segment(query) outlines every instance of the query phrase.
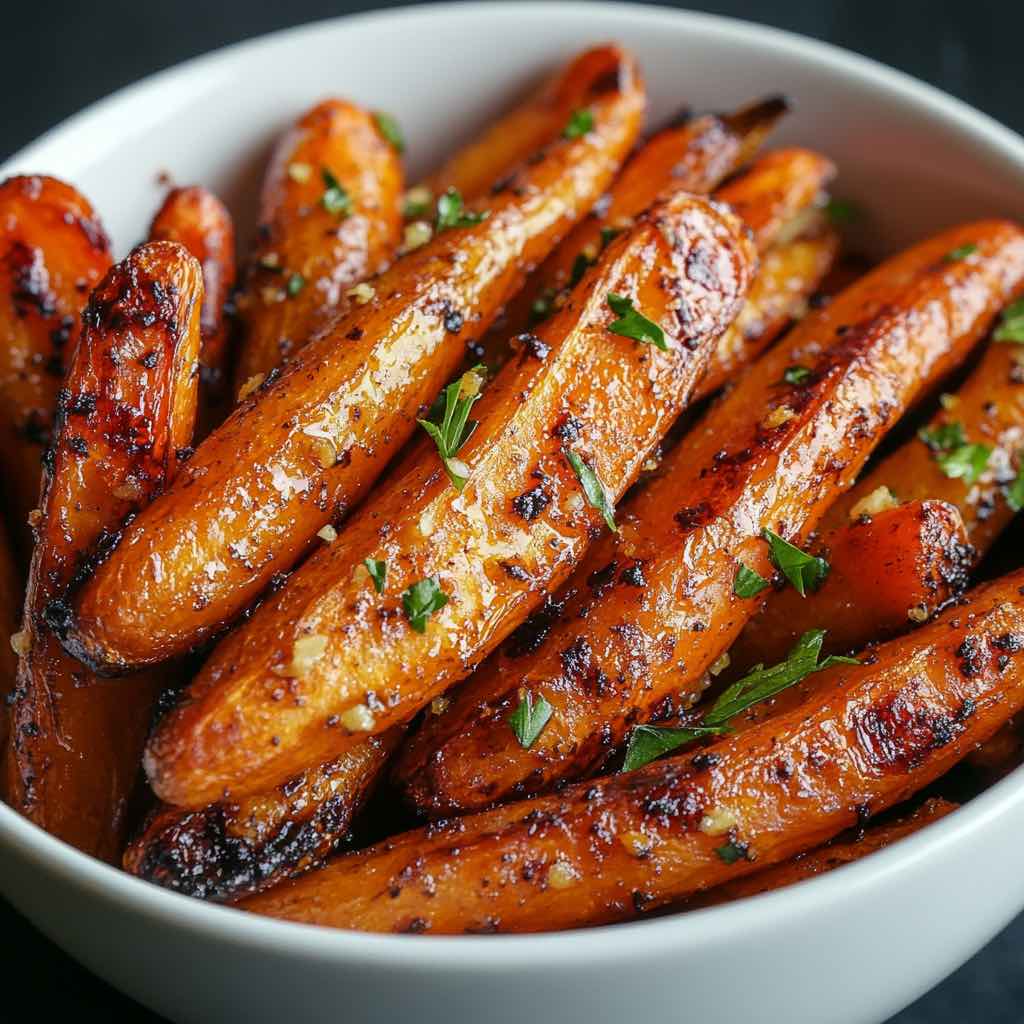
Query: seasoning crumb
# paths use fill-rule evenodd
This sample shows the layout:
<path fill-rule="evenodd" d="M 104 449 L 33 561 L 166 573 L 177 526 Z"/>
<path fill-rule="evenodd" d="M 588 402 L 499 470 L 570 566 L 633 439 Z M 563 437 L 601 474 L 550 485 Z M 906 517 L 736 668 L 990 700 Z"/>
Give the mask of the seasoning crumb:
<path fill-rule="evenodd" d="M 433 233 L 430 225 L 424 221 L 414 221 L 405 227 L 403 235 L 402 252 L 407 253 L 419 248 L 429 242 Z"/>
<path fill-rule="evenodd" d="M 259 388 L 265 379 L 265 375 L 261 373 L 252 376 L 246 380 L 238 392 L 237 399 L 240 402 L 247 398 Z"/>
<path fill-rule="evenodd" d="M 726 651 L 710 665 L 708 671 L 713 676 L 717 676 L 730 666 L 731 660 L 728 650 Z"/>
<path fill-rule="evenodd" d="M 350 732 L 367 732 L 374 728 L 375 719 L 369 708 L 364 704 L 359 704 L 350 708 L 339 716 L 340 723 Z"/>
<path fill-rule="evenodd" d="M 578 879 L 578 873 L 569 863 L 563 860 L 556 860 L 547 871 L 547 883 L 550 888 L 557 890 L 562 890 L 570 887 L 575 884 Z"/>
<path fill-rule="evenodd" d="M 346 294 L 352 301 L 361 306 L 371 302 L 376 296 L 376 292 L 373 286 L 365 282 L 362 282 L 349 289 Z"/>
<path fill-rule="evenodd" d="M 31 648 L 31 639 L 29 631 L 25 630 L 14 633 L 10 638 L 10 644 L 15 654 L 20 657 L 26 656 L 29 652 Z"/>
<path fill-rule="evenodd" d="M 767 429 L 774 429 L 781 426 L 795 418 L 796 414 L 793 409 L 785 405 L 778 407 L 768 414 L 762 422 L 763 427 Z"/>
<path fill-rule="evenodd" d="M 289 675 L 301 677 L 307 673 L 318 659 L 325 653 L 328 643 L 327 635 L 315 634 L 299 638 L 293 645 L 292 658 L 289 668 Z"/>
<path fill-rule="evenodd" d="M 926 622 L 930 616 L 927 607 L 923 602 L 908 609 L 907 616 L 909 620 L 918 624 Z"/>
<path fill-rule="evenodd" d="M 293 162 L 288 165 L 288 176 L 295 182 L 299 184 L 303 184 L 308 182 L 312 175 L 313 169 L 310 164 L 302 162 Z"/>
<path fill-rule="evenodd" d="M 738 820 L 734 810 L 724 805 L 719 805 L 708 810 L 703 816 L 699 824 L 700 831 L 708 835 L 714 836 L 723 835 L 736 827 Z"/>
<path fill-rule="evenodd" d="M 328 543 L 331 543 L 336 540 L 338 535 L 336 529 L 328 523 L 317 532 L 318 537 Z"/>
<path fill-rule="evenodd" d="M 853 522 L 866 516 L 870 517 L 898 507 L 899 503 L 890 489 L 883 484 L 867 495 L 859 501 L 850 509 L 849 516 Z"/>
<path fill-rule="evenodd" d="M 433 699 L 430 705 L 430 710 L 433 715 L 441 715 L 445 713 L 450 706 L 451 702 L 450 698 L 444 696 L 440 696 Z"/>

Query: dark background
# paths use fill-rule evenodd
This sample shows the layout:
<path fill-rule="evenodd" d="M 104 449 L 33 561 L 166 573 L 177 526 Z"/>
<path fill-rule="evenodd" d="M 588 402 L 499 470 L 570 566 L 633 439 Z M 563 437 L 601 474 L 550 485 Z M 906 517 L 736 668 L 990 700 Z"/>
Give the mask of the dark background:
<path fill-rule="evenodd" d="M 22 0 L 4 5 L 0 67 L 0 161 L 47 129 L 97 99 L 152 72 L 220 46 L 288 26 L 353 11 L 394 6 L 399 4 L 309 0 L 175 0 L 171 3 L 64 0 Z M 679 5 L 761 22 L 832 42 L 902 69 L 961 98 L 1016 129 L 1024 132 L 1024 4 L 1019 0 L 976 0 L 954 3 L 914 0 L 736 0 Z M 43 1020 L 151 1021 L 157 1019 L 112 991 L 62 955 L 0 900 L 0 979 L 16 981 L 20 992 L 37 994 Z M 893 1020 L 892 1024 L 947 1024 L 980 1021 L 990 1024 L 1018 1024 L 1024 1016 L 1024 916 L 951 978 Z M 956 927 L 956 902 L 971 899 L 969 878 L 950 905 L 950 927 Z M 187 965 L 167 965 L 181 973 L 187 985 Z"/>

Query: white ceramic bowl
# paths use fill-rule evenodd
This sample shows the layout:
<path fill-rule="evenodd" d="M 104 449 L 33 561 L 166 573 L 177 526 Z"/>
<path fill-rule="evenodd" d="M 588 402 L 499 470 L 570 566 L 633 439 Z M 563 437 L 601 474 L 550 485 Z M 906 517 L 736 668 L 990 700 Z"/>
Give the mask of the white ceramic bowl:
<path fill-rule="evenodd" d="M 1019 837 L 1024 827 L 1024 774 L 1017 772 L 954 814 L 891 849 L 797 887 L 730 906 L 632 924 L 544 936 L 439 938 L 368 936 L 263 920 L 160 890 L 85 857 L 0 806 L 0 890 L 51 938 L 112 984 L 174 1020 L 493 1022 L 497 1024 L 622 1020 L 842 1024 L 883 1020 L 959 965 L 1024 907 L 1024 876 L 1019 869 Z M 159 197 L 158 172 L 215 187 L 250 224 L 257 180 L 271 140 L 296 113 L 329 92 L 398 113 L 420 170 L 466 136 L 528 82 L 589 42 L 617 39 L 638 51 L 651 87 L 655 120 L 684 104 L 720 110 L 764 93 L 784 91 L 799 104 L 777 138 L 815 145 L 839 162 L 840 191 L 869 207 L 865 238 L 885 250 L 969 216 L 1024 213 L 1024 140 L 971 109 L 907 77 L 834 48 L 754 25 L 649 7 L 563 3 L 481 3 L 417 8 L 327 22 L 281 33 L 190 62 L 118 94 L 55 129 L 0 170 L 53 172 L 80 186 L 99 208 L 121 251 L 141 236 Z"/>

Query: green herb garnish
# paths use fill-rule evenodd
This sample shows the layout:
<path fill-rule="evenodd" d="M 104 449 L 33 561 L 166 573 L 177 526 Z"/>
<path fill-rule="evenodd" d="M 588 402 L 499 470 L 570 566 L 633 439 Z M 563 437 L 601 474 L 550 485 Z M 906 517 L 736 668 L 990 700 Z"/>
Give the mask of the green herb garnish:
<path fill-rule="evenodd" d="M 945 254 L 944 259 L 947 262 L 957 262 L 965 259 L 977 251 L 978 247 L 975 243 L 970 243 L 957 247 Z"/>
<path fill-rule="evenodd" d="M 596 261 L 587 256 L 585 252 L 580 252 L 576 257 L 573 263 L 569 280 L 569 287 L 572 288 L 580 281 L 586 272 Z"/>
<path fill-rule="evenodd" d="M 1008 306 L 1003 312 L 1000 323 L 993 335 L 994 340 L 998 342 L 1008 342 L 1024 344 L 1024 298 Z"/>
<path fill-rule="evenodd" d="M 555 292 L 551 287 L 543 290 L 539 296 L 531 303 L 529 320 L 530 326 L 533 326 L 549 317 L 553 311 L 554 307 Z"/>
<path fill-rule="evenodd" d="M 986 469 L 993 450 L 991 446 L 978 443 L 969 443 L 936 455 L 936 463 L 946 476 L 953 479 L 961 479 L 968 485 L 975 484 Z"/>
<path fill-rule="evenodd" d="M 440 589 L 437 579 L 429 577 L 412 584 L 402 595 L 402 603 L 411 628 L 420 633 L 424 633 L 429 616 L 444 607 L 450 598 Z"/>
<path fill-rule="evenodd" d="M 765 528 L 764 537 L 769 544 L 772 561 L 802 597 L 820 587 L 828 575 L 830 568 L 825 559 L 810 555 L 791 544 L 772 531 Z"/>
<path fill-rule="evenodd" d="M 741 563 L 734 580 L 734 594 L 741 598 L 752 598 L 769 586 L 769 581 L 754 570 Z"/>
<path fill-rule="evenodd" d="M 648 725 L 640 725 L 633 728 L 629 738 L 621 771 L 626 772 L 635 770 L 680 747 L 705 737 L 720 735 L 728 731 L 727 727 L 664 727 Z"/>
<path fill-rule="evenodd" d="M 947 452 L 966 443 L 966 437 L 963 426 L 960 422 L 951 422 L 919 430 L 918 437 L 923 442 L 934 452 Z"/>
<path fill-rule="evenodd" d="M 426 419 L 421 419 L 417 421 L 434 441 L 444 465 L 445 470 L 454 487 L 461 492 L 466 482 L 468 474 L 467 467 L 455 457 L 474 431 L 478 423 L 467 419 L 472 406 L 481 397 L 481 385 L 485 372 L 483 366 L 476 366 L 444 389 Z"/>
<path fill-rule="evenodd" d="M 508 719 L 510 725 L 518 741 L 523 748 L 529 749 L 538 738 L 552 716 L 553 708 L 541 694 L 535 700 L 531 691 L 527 690 L 515 710 Z"/>
<path fill-rule="evenodd" d="M 741 860 L 747 859 L 748 853 L 747 847 L 734 841 L 730 840 L 725 845 L 715 848 L 715 852 L 720 859 L 727 865 L 731 865 Z"/>
<path fill-rule="evenodd" d="M 668 351 L 670 346 L 661 327 L 636 310 L 631 300 L 615 293 L 607 293 L 607 304 L 619 319 L 612 322 L 608 327 L 611 332 L 645 344 L 651 344 L 664 351 Z"/>
<path fill-rule="evenodd" d="M 289 297 L 294 297 L 298 295 L 304 287 L 306 283 L 304 276 L 300 273 L 294 272 L 288 278 L 286 286 L 286 292 Z"/>
<path fill-rule="evenodd" d="M 856 223 L 863 218 L 863 209 L 854 201 L 837 198 L 830 198 L 825 207 L 825 212 L 832 224 L 839 226 Z"/>
<path fill-rule="evenodd" d="M 457 189 L 450 187 L 438 198 L 436 206 L 436 222 L 435 226 L 438 233 L 447 229 L 471 227 L 480 223 L 489 216 L 489 211 L 475 212 L 465 210 L 463 198 Z"/>
<path fill-rule="evenodd" d="M 348 193 L 331 171 L 323 166 L 321 173 L 325 188 L 320 200 L 321 204 L 329 213 L 339 216 L 346 216 L 351 213 L 352 201 Z"/>
<path fill-rule="evenodd" d="M 786 369 L 783 376 L 783 382 L 792 385 L 800 385 L 806 382 L 812 376 L 812 372 L 808 368 L 798 365 L 793 365 Z"/>
<path fill-rule="evenodd" d="M 617 237 L 621 234 L 624 229 L 606 226 L 600 229 L 600 242 L 602 251 Z"/>
<path fill-rule="evenodd" d="M 380 133 L 393 147 L 400 155 L 405 151 L 405 141 L 400 127 L 395 117 L 387 112 L 378 111 L 373 114 L 376 125 Z"/>
<path fill-rule="evenodd" d="M 378 594 L 382 594 L 385 586 L 387 571 L 387 565 L 386 561 L 366 558 L 363 563 L 369 574 L 373 582 L 375 589 Z"/>
<path fill-rule="evenodd" d="M 619 532 L 614 520 L 614 509 L 603 484 L 593 469 L 576 453 L 568 449 L 563 449 L 566 458 L 580 482 L 587 500 L 592 507 L 601 512 L 609 529 L 614 532 Z"/>
<path fill-rule="evenodd" d="M 1019 466 L 1018 473 L 1015 479 L 1007 488 L 1006 493 L 1006 497 L 1008 505 L 1012 511 L 1018 512 L 1024 509 L 1024 449 L 1018 453 L 1018 462 Z"/>
<path fill-rule="evenodd" d="M 581 137 L 593 129 L 594 125 L 594 118 L 592 113 L 589 109 L 583 108 L 573 111 L 563 133 L 563 137 L 570 140 L 576 139 Z"/>

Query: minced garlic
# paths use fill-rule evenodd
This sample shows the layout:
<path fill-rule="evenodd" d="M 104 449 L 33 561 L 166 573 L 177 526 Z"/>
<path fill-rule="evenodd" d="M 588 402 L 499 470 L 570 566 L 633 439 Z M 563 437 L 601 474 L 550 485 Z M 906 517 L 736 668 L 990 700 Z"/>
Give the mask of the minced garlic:
<path fill-rule="evenodd" d="M 362 703 L 350 708 L 339 716 L 340 723 L 350 732 L 368 732 L 373 729 L 375 722 L 374 716 L 368 707 Z"/>
<path fill-rule="evenodd" d="M 737 816 L 733 810 L 723 805 L 719 805 L 708 810 L 703 816 L 699 824 L 700 832 L 713 836 L 726 834 L 738 824 Z"/>
<path fill-rule="evenodd" d="M 762 425 L 767 429 L 773 429 L 783 425 L 795 418 L 796 414 L 789 406 L 783 405 L 775 409 L 764 418 Z"/>
<path fill-rule="evenodd" d="M 247 398 L 259 388 L 265 379 L 265 375 L 261 373 L 249 377 L 238 391 L 237 400 L 240 402 Z"/>
<path fill-rule="evenodd" d="M 653 846 L 652 838 L 643 833 L 634 831 L 629 831 L 621 834 L 619 838 L 621 843 L 628 852 L 637 857 L 644 857 L 649 854 Z"/>
<path fill-rule="evenodd" d="M 26 656 L 29 652 L 31 648 L 31 638 L 28 630 L 17 632 L 10 637 L 10 643 L 14 653 L 20 657 Z"/>
<path fill-rule="evenodd" d="M 930 616 L 927 606 L 923 603 L 911 607 L 907 611 L 907 616 L 910 621 L 919 624 L 926 622 Z"/>
<path fill-rule="evenodd" d="M 430 705 L 430 710 L 433 715 L 442 715 L 447 711 L 451 703 L 450 697 L 441 696 L 433 699 Z"/>
<path fill-rule="evenodd" d="M 856 520 L 866 516 L 873 516 L 897 507 L 899 503 L 888 486 L 882 485 L 864 497 L 851 508 L 849 515 L 851 520 Z"/>
<path fill-rule="evenodd" d="M 310 164 L 302 162 L 293 162 L 288 165 L 288 176 L 297 183 L 303 184 L 309 181 L 312 175 L 313 168 Z"/>
<path fill-rule="evenodd" d="M 729 653 L 726 651 L 710 665 L 708 671 L 713 676 L 717 676 L 730 666 L 731 660 Z"/>
<path fill-rule="evenodd" d="M 328 637 L 320 634 L 315 634 L 299 638 L 293 645 L 292 658 L 289 668 L 289 674 L 298 677 L 305 675 L 325 652 L 328 645 Z"/>
<path fill-rule="evenodd" d="M 328 543 L 331 543 L 336 540 L 338 535 L 336 529 L 328 523 L 317 532 L 318 537 Z"/>
<path fill-rule="evenodd" d="M 563 860 L 556 860 L 549 869 L 547 875 L 547 883 L 550 888 L 560 890 L 568 888 L 576 883 L 578 879 L 578 873 L 569 863 Z"/>
<path fill-rule="evenodd" d="M 405 227 L 403 235 L 402 252 L 409 252 L 421 247 L 430 241 L 433 232 L 430 224 L 424 221 L 414 221 Z"/>
<path fill-rule="evenodd" d="M 346 296 L 358 305 L 365 305 L 373 300 L 376 296 L 376 291 L 370 284 L 363 282 L 351 288 L 346 292 Z"/>

